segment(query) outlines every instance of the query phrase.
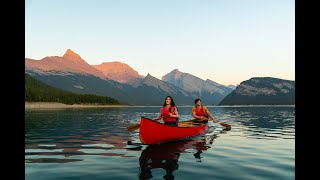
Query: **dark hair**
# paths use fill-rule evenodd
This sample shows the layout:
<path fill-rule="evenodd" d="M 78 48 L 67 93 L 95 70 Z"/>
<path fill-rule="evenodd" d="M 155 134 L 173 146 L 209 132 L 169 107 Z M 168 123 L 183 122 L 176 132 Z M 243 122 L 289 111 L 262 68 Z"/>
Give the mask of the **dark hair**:
<path fill-rule="evenodd" d="M 164 108 L 166 105 L 166 99 L 169 97 L 171 100 L 171 104 L 169 104 L 173 107 L 175 107 L 175 104 L 173 98 L 171 96 L 167 96 L 165 99 L 163 106 Z"/>
<path fill-rule="evenodd" d="M 194 103 L 195 101 L 195 105 L 198 101 L 200 101 L 202 100 L 198 98 L 196 99 L 195 99 Z"/>

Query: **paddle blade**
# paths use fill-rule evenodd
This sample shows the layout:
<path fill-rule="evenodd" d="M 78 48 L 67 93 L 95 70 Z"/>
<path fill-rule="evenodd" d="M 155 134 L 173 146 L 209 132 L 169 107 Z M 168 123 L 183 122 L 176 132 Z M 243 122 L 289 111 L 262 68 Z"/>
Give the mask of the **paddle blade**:
<path fill-rule="evenodd" d="M 226 123 L 220 122 L 222 123 L 218 123 L 226 128 L 224 129 L 226 130 L 231 130 L 231 125 Z"/>
<path fill-rule="evenodd" d="M 220 122 L 222 123 L 218 123 L 221 125 L 227 127 L 231 127 L 231 125 L 226 123 Z"/>
<path fill-rule="evenodd" d="M 136 123 L 136 124 L 131 125 L 127 127 L 128 131 L 132 131 L 136 130 L 140 128 L 140 123 Z"/>

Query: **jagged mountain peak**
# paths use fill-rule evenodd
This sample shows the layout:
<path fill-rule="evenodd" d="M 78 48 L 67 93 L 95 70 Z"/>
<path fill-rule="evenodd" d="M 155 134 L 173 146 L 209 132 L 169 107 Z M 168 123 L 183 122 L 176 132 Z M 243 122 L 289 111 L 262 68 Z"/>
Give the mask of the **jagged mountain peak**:
<path fill-rule="evenodd" d="M 168 94 L 174 94 L 181 93 L 185 96 L 189 96 L 188 93 L 180 88 L 175 86 L 171 84 L 161 80 L 153 76 L 149 73 L 148 73 L 142 81 L 134 87 L 143 86 L 147 86 L 156 88 L 162 91 L 162 92 L 166 92 Z"/>
<path fill-rule="evenodd" d="M 225 86 L 215 82 L 209 79 L 204 80 L 198 77 L 188 73 L 181 72 L 177 69 L 174 69 L 174 70 L 167 74 L 162 77 L 162 80 L 168 83 L 178 87 L 190 93 L 191 93 L 194 98 L 199 97 L 200 97 L 205 100 L 209 103 L 212 104 L 216 104 L 220 102 L 226 95 L 230 93 L 233 89 L 229 88 Z"/>
<path fill-rule="evenodd" d="M 146 81 L 152 81 L 157 80 L 155 81 L 160 81 L 160 80 L 148 73 L 144 78 L 143 80 Z"/>
<path fill-rule="evenodd" d="M 101 78 L 105 78 L 104 77 L 103 73 L 98 70 L 90 65 L 77 54 L 70 49 L 68 49 L 64 55 L 62 57 L 58 56 L 48 56 L 40 60 L 34 60 L 27 58 L 25 58 L 25 69 L 36 69 L 44 71 L 55 71 L 70 72 L 96 76 Z"/>
<path fill-rule="evenodd" d="M 175 86 L 179 87 L 184 90 L 191 93 L 195 92 L 196 93 L 200 93 L 202 85 L 203 85 L 205 81 L 199 78 L 188 73 L 186 73 L 182 72 L 177 69 L 174 70 L 167 74 L 162 77 L 162 80 Z"/>
<path fill-rule="evenodd" d="M 156 86 L 156 87 L 160 84 L 167 84 L 166 82 L 162 81 L 159 79 L 153 76 L 149 73 L 143 78 L 143 79 L 141 83 L 142 84 L 144 84 L 152 86 Z"/>
<path fill-rule="evenodd" d="M 185 74 L 177 69 L 175 69 L 173 70 L 167 74 L 163 76 L 162 76 L 161 80 L 165 80 L 169 78 L 169 79 L 172 78 L 177 79 L 181 77 L 181 75 Z"/>
<path fill-rule="evenodd" d="M 67 49 L 67 50 L 63 56 L 64 58 L 73 59 L 82 59 L 79 55 L 70 49 Z"/>

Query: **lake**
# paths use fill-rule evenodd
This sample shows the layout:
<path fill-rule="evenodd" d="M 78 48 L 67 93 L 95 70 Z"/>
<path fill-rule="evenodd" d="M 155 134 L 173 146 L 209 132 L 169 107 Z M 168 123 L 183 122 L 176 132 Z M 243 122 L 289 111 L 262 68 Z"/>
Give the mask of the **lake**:
<path fill-rule="evenodd" d="M 50 110 L 25 110 L 25 180 L 41 180 L 88 179 L 93 180 L 118 179 L 179 179 L 183 180 L 204 179 L 241 179 L 248 180 L 265 179 L 290 180 L 295 179 L 295 106 L 237 106 L 233 107 L 207 106 L 217 121 L 222 121 L 232 125 L 231 130 L 227 130 L 222 127 L 211 122 L 207 133 L 191 139 L 151 146 L 140 144 L 138 130 L 131 133 L 127 131 L 128 126 L 140 121 L 141 116 L 152 118 L 159 114 L 160 107 L 128 107 L 106 108 L 70 109 Z M 191 119 L 191 107 L 179 107 L 180 121 Z"/>

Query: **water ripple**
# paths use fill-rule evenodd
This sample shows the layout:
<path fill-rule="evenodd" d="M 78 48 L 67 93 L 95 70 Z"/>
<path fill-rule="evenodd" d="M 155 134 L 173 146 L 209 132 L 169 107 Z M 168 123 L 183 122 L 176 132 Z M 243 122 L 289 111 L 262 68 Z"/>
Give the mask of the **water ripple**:
<path fill-rule="evenodd" d="M 141 116 L 154 117 L 159 114 L 159 107 L 129 107 L 131 108 L 85 109 L 46 111 L 34 111 L 26 112 L 25 141 L 25 151 L 26 179 L 139 179 L 146 179 L 152 177 L 156 179 L 162 178 L 193 179 L 199 178 L 204 179 L 294 179 L 295 127 L 295 107 L 208 107 L 218 121 L 226 122 L 232 125 L 231 131 L 221 126 L 217 126 L 210 122 L 208 132 L 195 138 L 158 145 L 150 146 L 141 144 L 139 137 L 139 130 L 132 132 L 127 132 L 127 126 L 139 122 Z M 191 119 L 191 107 L 180 107 L 179 112 L 181 120 Z M 56 164 L 65 164 L 60 167 Z"/>

